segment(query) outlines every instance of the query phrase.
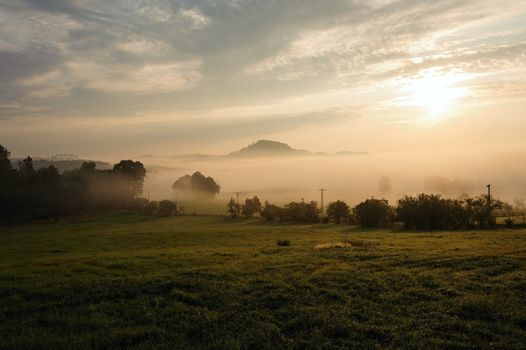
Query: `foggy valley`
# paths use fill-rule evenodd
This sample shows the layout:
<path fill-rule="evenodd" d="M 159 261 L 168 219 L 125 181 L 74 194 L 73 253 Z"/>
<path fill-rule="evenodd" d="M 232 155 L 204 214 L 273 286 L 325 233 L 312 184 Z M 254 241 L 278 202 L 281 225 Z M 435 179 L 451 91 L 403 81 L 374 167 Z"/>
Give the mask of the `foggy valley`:
<path fill-rule="evenodd" d="M 0 349 L 152 349 L 241 350 L 394 349 L 526 349 L 526 0 L 0 0 Z"/>

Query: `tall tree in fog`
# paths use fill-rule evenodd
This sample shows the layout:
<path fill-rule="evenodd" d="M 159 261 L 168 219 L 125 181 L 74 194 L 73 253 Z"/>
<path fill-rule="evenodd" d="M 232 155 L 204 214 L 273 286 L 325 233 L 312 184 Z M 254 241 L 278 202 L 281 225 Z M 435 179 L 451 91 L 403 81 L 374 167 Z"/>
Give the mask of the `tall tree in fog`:
<path fill-rule="evenodd" d="M 190 194 L 193 195 L 194 199 L 213 199 L 220 191 L 221 187 L 215 181 L 212 177 L 203 175 L 201 172 L 198 171 L 191 175 L 185 175 L 176 180 L 172 186 L 174 191 L 179 194 L 186 195 Z"/>
<path fill-rule="evenodd" d="M 14 191 L 15 187 L 13 183 L 14 179 L 14 172 L 9 158 L 10 156 L 10 152 L 0 144 L 0 218 L 8 220 L 11 214 L 13 204 L 15 195 Z"/>
<path fill-rule="evenodd" d="M 119 174 L 125 178 L 129 183 L 130 187 L 130 191 L 133 197 L 137 197 L 142 194 L 143 190 L 144 179 L 146 174 L 146 170 L 141 162 L 137 161 L 127 160 L 121 160 L 120 162 L 114 165 L 113 170 L 115 173 Z"/>
<path fill-rule="evenodd" d="M 379 185 L 379 192 L 382 194 L 390 194 L 392 189 L 391 181 L 389 177 L 385 176 L 381 176 L 379 180 L 378 187 Z"/>

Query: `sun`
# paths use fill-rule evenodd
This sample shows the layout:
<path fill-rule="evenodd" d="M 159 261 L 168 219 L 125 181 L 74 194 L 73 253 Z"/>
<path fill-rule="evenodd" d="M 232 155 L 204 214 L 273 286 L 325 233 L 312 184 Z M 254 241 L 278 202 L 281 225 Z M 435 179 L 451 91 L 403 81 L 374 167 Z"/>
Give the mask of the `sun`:
<path fill-rule="evenodd" d="M 401 98 L 399 100 L 400 105 L 416 107 L 422 110 L 422 119 L 433 122 L 437 121 L 450 112 L 456 107 L 457 100 L 470 94 L 468 87 L 460 86 L 462 81 L 468 80 L 466 74 L 455 72 L 444 73 L 439 69 L 431 69 L 420 72 L 415 78 L 401 80 L 400 85 Z"/>

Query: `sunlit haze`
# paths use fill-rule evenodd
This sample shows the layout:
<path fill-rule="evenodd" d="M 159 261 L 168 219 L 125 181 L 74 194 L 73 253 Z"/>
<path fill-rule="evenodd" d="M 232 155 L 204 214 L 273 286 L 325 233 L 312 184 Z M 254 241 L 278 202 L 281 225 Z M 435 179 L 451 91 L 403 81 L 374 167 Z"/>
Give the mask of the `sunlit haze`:
<path fill-rule="evenodd" d="M 525 177 L 526 143 L 526 2 L 517 0 L 489 1 L 353 1 L 347 0 L 265 1 L 231 0 L 72 1 L 0 0 L 0 142 L 16 157 L 30 156 L 43 157 L 66 153 L 85 159 L 112 161 L 131 158 L 176 170 L 169 174 L 150 173 L 147 187 L 166 187 L 181 174 L 201 169 L 220 180 L 226 189 L 288 187 L 297 181 L 284 179 L 291 174 L 269 170 L 268 185 L 262 178 L 242 175 L 254 166 L 246 162 L 236 165 L 218 162 L 184 162 L 167 156 L 196 153 L 220 155 L 235 151 L 259 139 L 276 140 L 311 152 L 368 151 L 367 158 L 297 160 L 305 170 L 305 188 L 315 189 L 332 181 L 345 188 L 355 188 L 358 172 L 375 184 L 381 175 L 393 177 L 393 188 L 423 187 L 427 177 L 440 177 L 482 185 L 488 182 L 515 187 L 519 195 Z M 257 161 L 257 167 L 270 169 L 276 162 Z M 238 183 L 250 177 L 246 186 Z"/>

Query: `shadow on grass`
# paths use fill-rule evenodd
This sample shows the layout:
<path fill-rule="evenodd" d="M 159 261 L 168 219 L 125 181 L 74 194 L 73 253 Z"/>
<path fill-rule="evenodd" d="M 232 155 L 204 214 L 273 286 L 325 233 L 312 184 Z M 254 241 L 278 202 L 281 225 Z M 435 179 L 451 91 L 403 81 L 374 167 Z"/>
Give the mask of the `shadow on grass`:
<path fill-rule="evenodd" d="M 392 229 L 388 228 L 373 228 L 358 226 L 351 226 L 342 230 L 343 233 L 387 233 L 396 232 Z"/>
<path fill-rule="evenodd" d="M 93 213 L 85 214 L 81 216 L 69 217 L 63 219 L 58 222 L 64 224 L 89 224 L 93 223 L 98 224 L 129 224 L 147 222 L 160 218 L 159 216 L 142 214 L 121 212 L 114 213 Z"/>

